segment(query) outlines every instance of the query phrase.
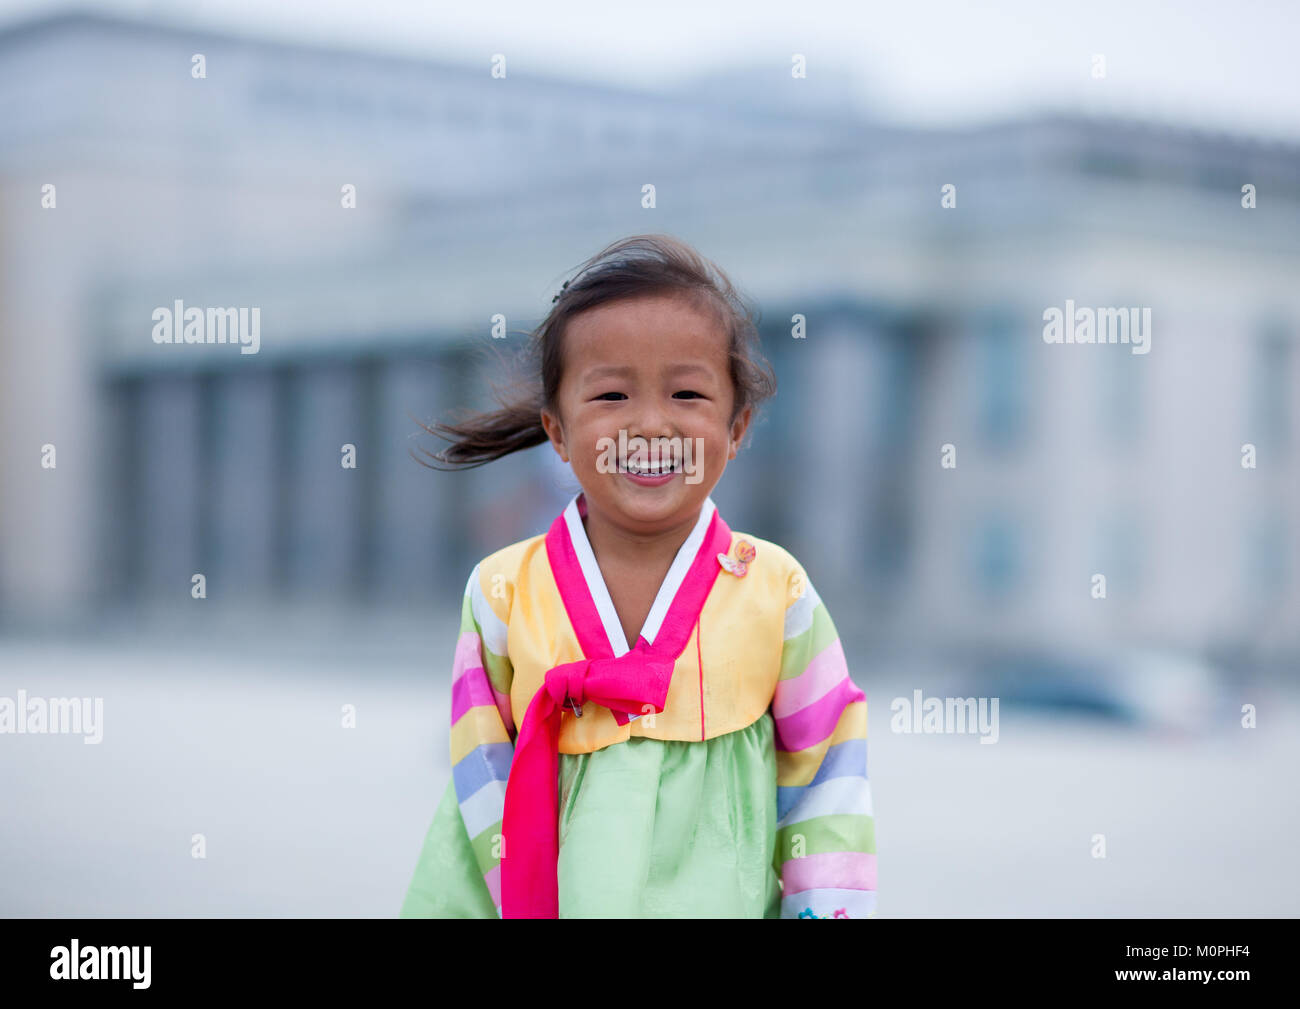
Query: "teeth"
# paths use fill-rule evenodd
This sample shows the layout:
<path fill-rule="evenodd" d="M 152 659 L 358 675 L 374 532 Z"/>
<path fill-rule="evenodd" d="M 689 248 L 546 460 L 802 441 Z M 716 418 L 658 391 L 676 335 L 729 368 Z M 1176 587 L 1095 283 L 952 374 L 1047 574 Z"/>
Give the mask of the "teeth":
<path fill-rule="evenodd" d="M 662 461 L 655 465 L 634 463 L 628 461 L 624 463 L 624 470 L 637 475 L 654 476 L 663 475 L 676 471 L 677 467 L 676 462 L 666 462 Z"/>

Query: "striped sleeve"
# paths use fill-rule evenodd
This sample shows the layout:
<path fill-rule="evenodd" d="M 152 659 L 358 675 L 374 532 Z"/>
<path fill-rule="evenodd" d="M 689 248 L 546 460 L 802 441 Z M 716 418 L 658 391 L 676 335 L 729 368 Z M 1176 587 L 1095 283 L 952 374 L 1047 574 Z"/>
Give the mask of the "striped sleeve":
<path fill-rule="evenodd" d="M 453 672 L 450 740 L 452 777 L 457 800 L 478 866 L 500 916 L 500 852 L 505 791 L 513 754 L 516 731 L 511 712 L 509 693 L 514 673 L 506 649 L 507 627 L 484 595 L 480 581 L 480 566 L 476 566 L 469 579 L 463 601 L 461 627 L 455 654 Z"/>
<path fill-rule="evenodd" d="M 839 635 L 822 600 L 800 568 L 791 578 L 791 596 L 798 596 L 786 609 L 781 673 L 771 706 L 776 729 L 778 824 L 773 864 L 782 881 L 781 918 L 871 917 L 876 912 L 876 861 L 873 807 L 867 772 L 867 700 L 850 677 Z"/>

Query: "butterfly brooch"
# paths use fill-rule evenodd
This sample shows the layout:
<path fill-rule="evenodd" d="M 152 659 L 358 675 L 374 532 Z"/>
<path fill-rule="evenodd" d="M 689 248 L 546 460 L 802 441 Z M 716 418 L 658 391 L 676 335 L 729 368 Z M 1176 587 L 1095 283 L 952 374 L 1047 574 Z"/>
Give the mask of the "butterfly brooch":
<path fill-rule="evenodd" d="M 716 554 L 720 566 L 727 572 L 738 577 L 742 577 L 746 574 L 749 564 L 757 554 L 754 546 L 744 539 L 736 540 L 733 550 L 734 557 L 722 553 Z"/>

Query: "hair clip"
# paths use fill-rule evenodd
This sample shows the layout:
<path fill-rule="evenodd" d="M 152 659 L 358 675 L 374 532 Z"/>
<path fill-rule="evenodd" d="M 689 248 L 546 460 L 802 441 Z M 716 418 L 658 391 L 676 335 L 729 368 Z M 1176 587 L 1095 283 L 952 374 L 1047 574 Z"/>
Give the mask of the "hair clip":
<path fill-rule="evenodd" d="M 566 280 L 561 287 L 560 292 L 555 295 L 552 300 L 553 304 L 557 302 L 569 285 L 570 282 Z"/>

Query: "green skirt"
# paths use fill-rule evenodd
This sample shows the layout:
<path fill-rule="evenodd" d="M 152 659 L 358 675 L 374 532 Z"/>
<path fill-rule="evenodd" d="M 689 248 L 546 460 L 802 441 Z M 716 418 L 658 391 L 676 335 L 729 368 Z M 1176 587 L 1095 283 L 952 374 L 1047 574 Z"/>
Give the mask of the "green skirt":
<path fill-rule="evenodd" d="M 560 754 L 560 806 L 558 878 L 560 917 L 685 918 L 780 918 L 781 888 L 773 860 L 777 828 L 774 722 L 767 712 L 747 728 L 703 741 L 662 741 L 638 736 L 588 754 Z M 497 912 L 476 861 L 460 811 L 453 783 L 449 781 L 426 838 L 399 917 L 496 918 Z"/>

